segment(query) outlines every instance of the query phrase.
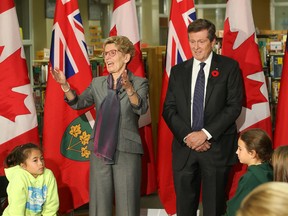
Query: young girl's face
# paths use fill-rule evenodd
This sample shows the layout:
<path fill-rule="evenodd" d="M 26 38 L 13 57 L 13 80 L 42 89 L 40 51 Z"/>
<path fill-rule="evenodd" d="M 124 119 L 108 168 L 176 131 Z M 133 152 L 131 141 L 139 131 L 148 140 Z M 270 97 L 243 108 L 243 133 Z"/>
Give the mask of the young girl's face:
<path fill-rule="evenodd" d="M 238 156 L 240 162 L 244 164 L 250 165 L 252 158 L 252 153 L 247 151 L 246 145 L 243 140 L 242 141 L 239 137 L 238 142 L 238 148 L 236 152 L 236 153 Z"/>
<path fill-rule="evenodd" d="M 45 167 L 44 160 L 43 156 L 41 152 L 41 151 L 36 149 L 32 149 L 31 152 L 26 160 L 21 166 L 23 168 L 33 175 L 35 178 L 39 175 L 43 174 L 44 170 L 44 165 Z"/>

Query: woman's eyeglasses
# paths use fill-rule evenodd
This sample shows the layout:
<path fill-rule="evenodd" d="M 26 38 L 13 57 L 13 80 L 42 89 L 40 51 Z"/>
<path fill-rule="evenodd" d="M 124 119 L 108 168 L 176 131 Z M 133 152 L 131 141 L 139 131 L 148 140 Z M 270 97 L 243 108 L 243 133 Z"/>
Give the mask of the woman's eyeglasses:
<path fill-rule="evenodd" d="M 103 59 L 104 58 L 108 56 L 109 54 L 110 57 L 114 57 L 116 55 L 117 51 L 120 52 L 121 52 L 121 51 L 114 49 L 111 50 L 106 52 L 103 52 L 102 54 Z"/>

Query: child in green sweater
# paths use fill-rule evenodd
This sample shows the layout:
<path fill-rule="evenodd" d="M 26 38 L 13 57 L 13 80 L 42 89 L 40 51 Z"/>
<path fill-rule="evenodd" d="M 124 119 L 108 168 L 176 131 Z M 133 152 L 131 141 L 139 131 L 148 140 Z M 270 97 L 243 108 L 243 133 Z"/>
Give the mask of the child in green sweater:
<path fill-rule="evenodd" d="M 236 152 L 241 163 L 248 165 L 247 172 L 240 178 L 236 192 L 233 198 L 227 201 L 227 207 L 225 216 L 235 216 L 236 212 L 239 208 L 242 200 L 244 199 L 246 195 L 259 185 L 273 180 L 273 171 L 270 162 L 273 151 L 271 138 L 267 134 L 266 132 L 260 129 L 256 128 L 247 130 L 241 133 L 238 142 L 238 148 Z"/>
<path fill-rule="evenodd" d="M 3 216 L 27 215 L 34 216 L 56 216 L 59 206 L 59 201 L 56 180 L 51 170 L 45 168 L 42 150 L 35 144 L 28 143 L 28 144 L 15 147 L 7 157 L 5 161 L 7 168 L 5 168 L 5 173 L 9 183 L 7 188 L 8 200 L 8 205 L 3 212 Z"/>

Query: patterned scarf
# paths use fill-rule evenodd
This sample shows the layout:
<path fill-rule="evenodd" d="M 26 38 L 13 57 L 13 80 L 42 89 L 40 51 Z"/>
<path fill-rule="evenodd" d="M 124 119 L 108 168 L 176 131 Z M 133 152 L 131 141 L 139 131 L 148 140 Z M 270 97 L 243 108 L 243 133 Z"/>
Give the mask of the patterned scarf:
<path fill-rule="evenodd" d="M 112 74 L 109 74 L 107 80 L 108 93 L 106 97 L 103 101 L 100 107 L 97 120 L 95 129 L 94 146 L 94 152 L 97 157 L 103 158 L 106 164 L 114 164 L 114 153 L 115 153 L 118 140 L 118 135 L 120 112 L 120 101 L 118 95 L 119 91 L 121 88 L 121 76 L 117 79 L 117 83 L 116 90 L 113 89 L 113 79 Z"/>

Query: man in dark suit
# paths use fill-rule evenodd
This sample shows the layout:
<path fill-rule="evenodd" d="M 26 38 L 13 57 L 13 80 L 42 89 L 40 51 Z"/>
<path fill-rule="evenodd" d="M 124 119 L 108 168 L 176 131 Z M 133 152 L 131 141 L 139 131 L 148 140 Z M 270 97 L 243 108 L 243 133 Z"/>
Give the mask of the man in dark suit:
<path fill-rule="evenodd" d="M 235 122 L 241 111 L 243 94 L 243 83 L 240 69 L 238 63 L 234 60 L 217 54 L 212 51 L 216 41 L 215 29 L 215 25 L 209 21 L 204 19 L 199 19 L 188 25 L 188 38 L 193 58 L 172 67 L 170 75 L 167 93 L 163 109 L 163 116 L 167 124 L 174 136 L 172 147 L 173 154 L 172 158 L 174 183 L 176 194 L 177 212 L 177 216 L 196 216 L 198 207 L 201 188 L 202 183 L 202 192 L 203 216 L 219 216 L 225 212 L 225 190 L 227 183 L 229 172 L 232 165 L 237 162 L 236 154 L 237 146 L 237 128 Z M 202 70 L 202 78 L 197 78 Z"/>

